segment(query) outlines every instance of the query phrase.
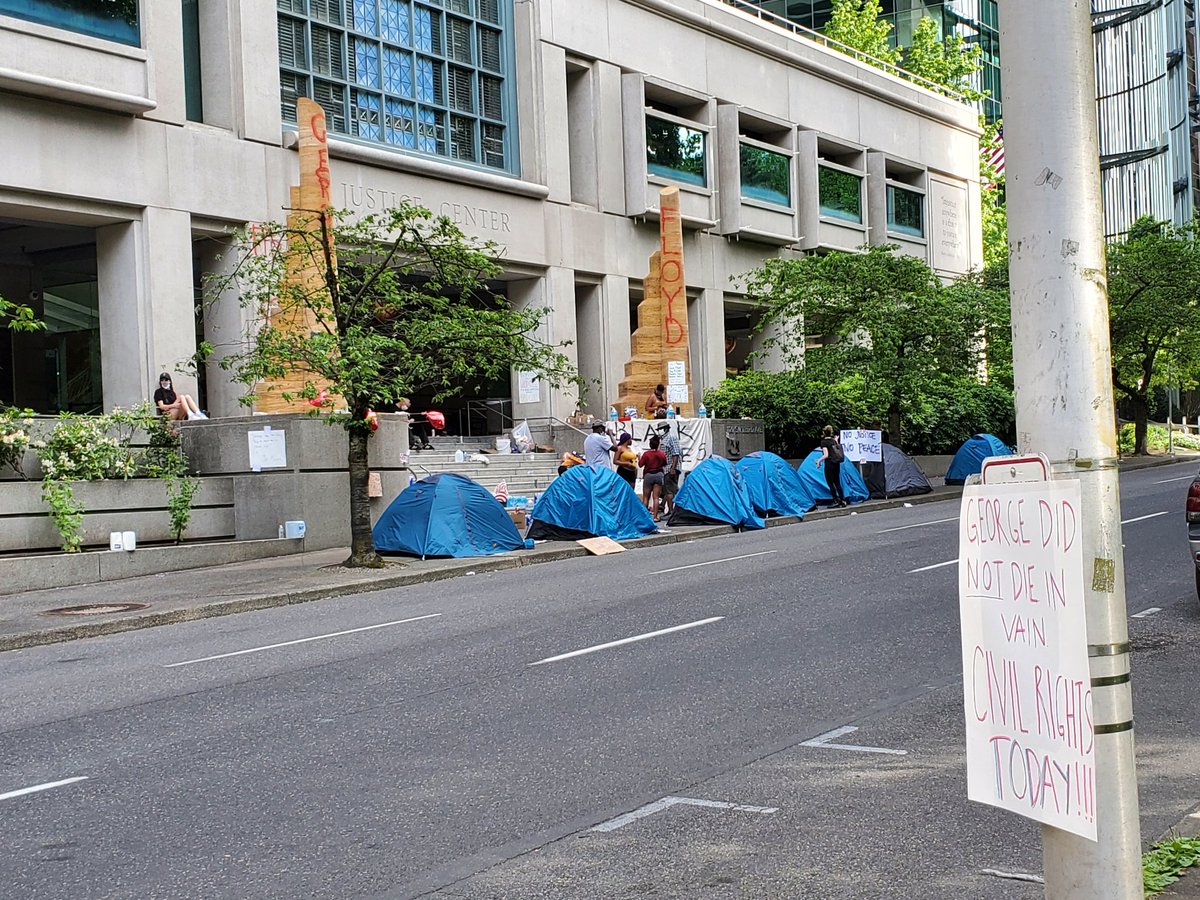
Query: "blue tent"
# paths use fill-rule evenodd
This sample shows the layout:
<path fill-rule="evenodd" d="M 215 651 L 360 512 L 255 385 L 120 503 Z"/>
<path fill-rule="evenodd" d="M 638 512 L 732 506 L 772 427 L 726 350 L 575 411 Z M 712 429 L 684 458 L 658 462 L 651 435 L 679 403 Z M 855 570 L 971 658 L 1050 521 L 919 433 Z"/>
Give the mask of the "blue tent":
<path fill-rule="evenodd" d="M 702 461 L 687 477 L 674 500 L 674 507 L 668 521 L 668 525 L 729 524 L 739 528 L 765 528 L 765 522 L 756 514 L 744 478 L 732 462 L 720 456 L 712 456 Z"/>
<path fill-rule="evenodd" d="M 750 454 L 737 461 L 736 467 L 744 478 L 755 511 L 762 516 L 801 516 L 815 505 L 813 498 L 795 470 L 781 456 L 765 451 Z"/>
<path fill-rule="evenodd" d="M 578 465 L 568 469 L 554 480 L 534 505 L 528 537 L 532 539 L 575 540 L 604 536 L 620 541 L 655 533 L 657 526 L 650 514 L 629 485 L 612 469 Z"/>
<path fill-rule="evenodd" d="M 983 460 L 989 457 L 1010 455 L 1013 451 L 998 438 L 990 434 L 977 434 L 965 441 L 955 455 L 945 477 L 945 484 L 965 484 L 967 476 L 981 472 Z"/>
<path fill-rule="evenodd" d="M 832 503 L 832 498 L 825 477 L 824 468 L 817 468 L 815 463 L 822 459 L 822 452 L 818 449 L 811 452 L 798 468 L 798 474 L 805 487 L 816 503 L 821 504 Z M 866 484 L 855 465 L 847 460 L 840 466 L 840 480 L 844 497 L 850 503 L 858 503 L 867 500 L 870 494 Z"/>
<path fill-rule="evenodd" d="M 420 556 L 459 557 L 485 556 L 523 548 L 526 544 L 504 508 L 486 488 L 468 478 L 455 474 L 435 474 L 411 485 L 394 500 L 380 517 L 373 529 L 374 544 L 379 551 L 402 553 Z"/>

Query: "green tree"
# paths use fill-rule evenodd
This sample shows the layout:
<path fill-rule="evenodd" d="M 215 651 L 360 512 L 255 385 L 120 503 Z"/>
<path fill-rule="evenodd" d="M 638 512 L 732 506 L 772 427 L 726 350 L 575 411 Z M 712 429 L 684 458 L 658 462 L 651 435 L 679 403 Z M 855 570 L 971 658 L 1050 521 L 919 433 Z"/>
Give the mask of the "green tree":
<path fill-rule="evenodd" d="M 966 102 L 976 103 L 985 95 L 973 86 L 972 77 L 981 67 L 981 47 L 976 44 L 968 44 L 961 35 L 951 35 L 943 38 L 940 25 L 931 17 L 923 16 L 913 31 L 911 43 L 902 50 L 902 66 L 906 71 L 943 87 L 946 91 L 961 95 Z"/>
<path fill-rule="evenodd" d="M 0 327 L 5 327 L 12 331 L 23 332 L 30 332 L 45 329 L 45 323 L 38 319 L 32 307 L 7 300 L 0 294 Z"/>
<path fill-rule="evenodd" d="M 515 309 L 488 288 L 488 281 L 500 275 L 495 245 L 471 242 L 450 220 L 415 205 L 403 204 L 382 213 L 353 218 L 347 213 L 307 213 L 309 223 L 258 226 L 245 236 L 234 274 L 209 285 L 210 296 L 218 296 L 235 282 L 244 302 L 264 325 L 220 363 L 257 392 L 272 391 L 272 383 L 301 374 L 305 383 L 297 395 L 325 405 L 328 420 L 347 429 L 350 485 L 351 566 L 381 566 L 372 541 L 368 492 L 368 451 L 371 432 L 370 412 L 420 390 L 431 390 L 438 399 L 455 395 L 470 381 L 506 377 L 512 367 L 537 373 L 551 385 L 579 384 L 577 373 L 560 348 L 539 339 L 548 308 Z M 298 279 L 294 274 L 298 267 L 316 275 Z"/>
<path fill-rule="evenodd" d="M 893 26 L 882 17 L 881 0 L 834 0 L 830 19 L 823 30 L 828 38 L 872 58 L 866 61 L 872 62 L 876 60 L 895 65 L 900 61 L 901 53 L 888 41 Z"/>
<path fill-rule="evenodd" d="M 922 259 L 897 253 L 895 246 L 874 246 L 861 253 L 836 252 L 797 259 L 772 259 L 746 277 L 747 293 L 762 304 L 761 328 L 776 336 L 765 343 L 777 350 L 795 367 L 813 363 L 863 375 L 878 393 L 880 406 L 885 411 L 893 442 L 901 442 L 904 408 L 930 384 L 948 377 L 978 376 L 985 361 L 983 336 L 995 311 L 984 300 L 986 289 L 981 278 L 966 279 L 947 287 Z M 826 346 L 805 352 L 805 334 L 823 336 Z"/>
<path fill-rule="evenodd" d="M 1108 285 L 1114 388 L 1130 400 L 1134 414 L 1134 453 L 1147 453 L 1146 437 L 1151 392 L 1161 381 L 1166 362 L 1170 359 L 1175 373 L 1192 382 L 1200 372 L 1200 248 L 1197 244 L 1197 223 L 1180 228 L 1144 217 L 1133 224 L 1126 241 L 1108 247 Z"/>

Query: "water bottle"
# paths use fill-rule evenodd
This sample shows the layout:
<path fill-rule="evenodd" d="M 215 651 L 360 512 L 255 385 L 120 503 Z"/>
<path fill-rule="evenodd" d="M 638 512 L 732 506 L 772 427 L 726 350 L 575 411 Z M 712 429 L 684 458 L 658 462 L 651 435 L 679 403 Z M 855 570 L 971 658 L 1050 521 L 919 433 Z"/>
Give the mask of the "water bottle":
<path fill-rule="evenodd" d="M 675 407 L 670 403 L 667 408 L 666 417 L 669 419 L 674 419 L 676 416 Z"/>
<path fill-rule="evenodd" d="M 619 416 L 617 411 L 614 406 L 610 408 L 609 419 L 611 423 L 615 424 L 618 420 Z"/>
<path fill-rule="evenodd" d="M 702 402 L 698 409 L 697 413 L 698 417 L 703 419 L 707 417 L 707 411 L 705 407 Z"/>

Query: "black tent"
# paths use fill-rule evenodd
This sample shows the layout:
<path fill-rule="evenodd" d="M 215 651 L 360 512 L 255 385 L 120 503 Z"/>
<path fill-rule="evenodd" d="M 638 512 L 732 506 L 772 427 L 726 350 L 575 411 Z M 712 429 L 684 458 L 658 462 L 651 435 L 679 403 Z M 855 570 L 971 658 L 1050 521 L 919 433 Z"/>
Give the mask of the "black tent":
<path fill-rule="evenodd" d="M 917 462 L 891 444 L 883 443 L 882 448 L 883 461 L 863 468 L 869 470 L 864 473 L 870 495 L 874 499 L 909 496 L 930 493 L 933 489 L 928 479 Z"/>

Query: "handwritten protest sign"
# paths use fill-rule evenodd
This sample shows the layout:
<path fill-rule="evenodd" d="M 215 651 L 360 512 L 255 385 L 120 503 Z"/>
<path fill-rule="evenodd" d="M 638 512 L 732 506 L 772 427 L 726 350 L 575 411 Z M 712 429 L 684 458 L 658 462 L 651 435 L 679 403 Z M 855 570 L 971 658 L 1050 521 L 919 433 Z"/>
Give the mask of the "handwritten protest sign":
<path fill-rule="evenodd" d="M 286 445 L 285 431 L 279 430 L 272 430 L 269 426 L 261 430 L 247 432 L 250 470 L 255 472 L 270 468 L 283 468 L 287 466 Z"/>
<path fill-rule="evenodd" d="M 969 799 L 1003 808 L 1095 841 L 1096 837 L 1095 754 L 1084 602 L 1084 574 L 1078 481 L 967 486 L 963 495 L 959 528 L 959 582 Z"/>
<path fill-rule="evenodd" d="M 840 442 L 847 459 L 853 462 L 875 462 L 882 461 L 882 432 L 878 430 L 841 430 L 840 435 Z"/>

